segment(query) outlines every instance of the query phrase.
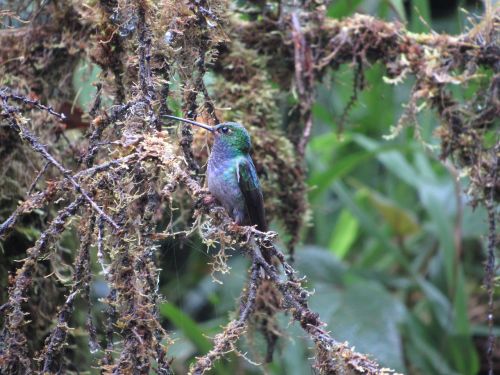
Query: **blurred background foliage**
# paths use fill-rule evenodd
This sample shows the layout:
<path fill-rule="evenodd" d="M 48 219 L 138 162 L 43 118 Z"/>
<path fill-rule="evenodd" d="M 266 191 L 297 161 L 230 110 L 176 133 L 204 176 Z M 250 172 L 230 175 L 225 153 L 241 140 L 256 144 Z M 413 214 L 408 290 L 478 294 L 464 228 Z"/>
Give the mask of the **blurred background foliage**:
<path fill-rule="evenodd" d="M 365 89 L 359 93 L 352 107 L 348 105 L 353 95 L 354 66 L 345 66 L 330 75 L 320 86 L 313 110 L 314 120 L 313 134 L 307 150 L 310 220 L 295 255 L 295 264 L 300 273 L 307 276 L 308 287 L 312 291 L 311 308 L 319 313 L 336 339 L 346 341 L 358 351 L 369 354 L 384 366 L 409 374 L 473 374 L 486 373 L 485 353 L 487 332 L 486 319 L 487 299 L 483 284 L 486 236 L 488 232 L 485 209 L 478 207 L 473 210 L 463 192 L 465 184 L 451 164 L 438 160 L 437 140 L 432 135 L 439 119 L 425 108 L 418 116 L 419 138 L 413 128 L 406 128 L 396 137 L 386 137 L 401 116 L 413 85 L 411 79 L 397 86 L 384 83 L 382 66 L 375 65 L 365 72 Z M 197 236 L 161 242 L 160 255 L 160 292 L 166 298 L 159 311 L 173 340 L 168 354 L 174 358 L 173 367 L 180 375 L 186 372 L 194 357 L 210 351 L 212 338 L 234 313 L 241 290 L 247 277 L 248 261 L 235 253 L 229 260 L 230 272 L 212 276 L 211 253 Z M 472 26 L 483 11 L 481 2 L 460 0 L 334 0 L 328 7 L 328 16 L 334 18 L 347 17 L 357 12 L 369 14 L 386 20 L 406 23 L 412 32 L 442 32 L 457 34 Z M 309 348 L 313 345 L 286 315 L 278 317 L 281 337 L 272 364 L 256 366 L 242 359 L 241 353 L 259 363 L 265 362 L 265 341 L 256 330 L 246 337 L 239 357 L 235 354 L 215 367 L 215 374 L 256 374 L 261 373 L 299 375 L 314 373 Z M 86 109 L 92 101 L 99 69 L 89 62 L 81 61 L 74 73 L 72 82 L 79 106 Z M 95 300 L 106 297 L 108 290 L 102 275 L 96 277 L 92 293 Z M 74 350 L 75 361 L 93 363 L 92 353 Z M 462 86 L 453 88 L 465 98 L 474 95 L 475 86 Z M 79 246 L 69 233 L 60 246 L 71 251 Z M 85 333 L 75 331 L 72 346 L 85 347 Z M 101 316 L 104 306 L 97 301 L 93 307 L 95 316 Z M 74 319 L 85 320 L 85 308 L 80 306 L 81 315 L 76 313 Z M 496 370 L 500 372 L 500 354 L 496 349 Z M 93 258 L 95 274 L 100 272 L 98 262 Z M 97 319 L 98 330 L 103 331 L 103 319 Z M 24 235 L 35 238 L 39 233 L 28 233 Z M 178 108 L 174 102 L 168 102 L 171 108 Z M 496 322 L 500 321 L 497 309 Z"/>
<path fill-rule="evenodd" d="M 416 138 L 413 128 L 403 130 L 395 139 L 385 139 L 401 115 L 412 85 L 411 79 L 397 87 L 383 83 L 384 70 L 375 64 L 366 73 L 366 89 L 361 92 L 351 109 L 343 114 L 353 92 L 354 68 L 348 65 L 335 72 L 321 85 L 314 108 L 314 131 L 307 153 L 309 176 L 311 215 L 310 224 L 303 235 L 303 245 L 297 249 L 295 265 L 307 277 L 309 289 L 314 291 L 310 306 L 321 315 L 336 339 L 347 341 L 359 351 L 370 354 L 384 366 L 409 374 L 471 374 L 486 373 L 486 295 L 482 285 L 487 227 L 485 210 L 480 207 L 472 210 L 463 191 L 465 184 L 450 163 L 443 163 L 438 158 L 437 140 L 432 137 L 439 120 L 431 111 L 423 110 L 418 117 L 421 140 Z M 210 274 L 210 258 L 197 241 L 190 239 L 180 248 L 175 244 L 163 244 L 162 292 L 169 301 L 160 309 L 177 339 L 169 353 L 177 359 L 173 364 L 187 364 L 194 355 L 206 352 L 210 347 L 206 337 L 212 337 L 232 312 L 246 277 L 246 261 L 235 255 L 230 259 L 231 273 L 216 277 L 223 283 L 214 282 Z M 328 6 L 328 17 L 340 18 L 361 12 L 392 21 L 406 22 L 410 31 L 460 33 L 483 12 L 481 3 L 463 1 L 339 0 Z M 289 318 L 281 316 L 282 337 L 273 363 L 267 366 L 268 374 L 301 374 L 315 373 L 308 358 L 308 348 L 312 345 L 295 326 L 288 326 Z M 219 365 L 216 374 L 260 373 L 262 368 L 234 359 Z M 262 363 L 265 351 L 264 340 L 255 333 L 246 345 L 249 357 Z M 456 88 L 465 98 L 474 95 L 474 86 Z M 178 368 L 181 374 L 188 368 Z"/>

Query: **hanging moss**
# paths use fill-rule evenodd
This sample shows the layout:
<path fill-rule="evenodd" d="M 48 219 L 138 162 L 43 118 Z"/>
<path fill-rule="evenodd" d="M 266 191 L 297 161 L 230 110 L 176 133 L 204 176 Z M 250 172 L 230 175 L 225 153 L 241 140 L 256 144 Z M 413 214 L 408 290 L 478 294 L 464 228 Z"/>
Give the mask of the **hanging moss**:
<path fill-rule="evenodd" d="M 227 1 L 194 1 L 103 0 L 79 2 L 21 2 L 18 8 L 0 15 L 9 22 L 18 22 L 15 28 L 0 30 L 0 107 L 0 175 L 0 236 L 3 252 L 0 284 L 9 291 L 1 295 L 0 367 L 4 373 L 39 371 L 50 374 L 71 369 L 69 342 L 74 339 L 71 325 L 85 327 L 92 352 L 99 352 L 98 366 L 106 373 L 171 373 L 171 359 L 167 356 L 170 339 L 160 321 L 157 263 L 158 239 L 190 234 L 198 227 L 205 244 L 219 244 L 221 250 L 212 264 L 224 271 L 225 249 L 240 248 L 251 261 L 247 286 L 242 292 L 240 312 L 214 339 L 214 347 L 191 366 L 191 373 L 200 374 L 212 368 L 215 361 L 238 349 L 237 341 L 253 327 L 262 330 L 267 338 L 271 358 L 278 330 L 272 317 L 278 311 L 286 311 L 315 343 L 316 366 L 321 373 L 381 373 L 380 365 L 332 338 L 317 314 L 308 307 L 309 293 L 276 243 L 278 234 L 235 225 L 203 186 L 203 164 L 208 154 L 207 139 L 184 124 L 178 131 L 162 131 L 162 115 L 170 113 L 169 103 L 175 102 L 185 117 L 216 123 L 225 120 L 241 121 L 252 135 L 255 162 L 263 187 L 269 220 L 283 223 L 292 255 L 308 216 L 305 153 L 312 126 L 312 107 L 317 83 L 329 72 L 348 62 L 356 65 L 360 83 L 364 68 L 377 61 L 386 67 L 386 82 L 397 85 L 409 77 L 416 79 L 407 110 L 391 135 L 412 124 L 421 106 L 433 107 L 442 122 L 435 132 L 441 143 L 442 159 L 450 159 L 469 180 L 469 194 L 490 211 L 490 238 L 487 285 L 492 300 L 496 219 L 494 209 L 500 195 L 498 141 L 491 141 L 491 133 L 498 125 L 500 79 L 498 69 L 498 14 L 489 15 L 475 28 L 460 36 L 409 33 L 403 26 L 360 15 L 339 21 L 325 18 L 325 6 L 312 4 L 303 8 L 249 7 L 243 17 L 233 17 Z M 71 83 L 77 64 L 88 59 L 102 69 L 90 107 L 75 99 L 79 92 Z M 102 335 L 98 338 L 89 290 L 95 276 L 90 267 L 90 255 L 94 249 L 109 290 L 103 301 Z M 453 96 L 450 86 L 477 79 L 478 94 L 462 102 Z M 74 254 L 64 254 L 62 237 L 73 229 L 76 241 Z M 162 233 L 155 232 L 161 219 L 170 223 Z M 16 14 L 31 19 L 28 26 L 16 21 Z M 64 265 L 73 265 L 70 277 L 62 277 Z M 479 70 L 489 73 L 489 82 L 480 79 Z M 277 262 L 270 265 L 261 254 L 266 253 Z M 87 307 L 78 318 L 79 302 Z M 292 93 L 296 100 L 285 101 Z"/>

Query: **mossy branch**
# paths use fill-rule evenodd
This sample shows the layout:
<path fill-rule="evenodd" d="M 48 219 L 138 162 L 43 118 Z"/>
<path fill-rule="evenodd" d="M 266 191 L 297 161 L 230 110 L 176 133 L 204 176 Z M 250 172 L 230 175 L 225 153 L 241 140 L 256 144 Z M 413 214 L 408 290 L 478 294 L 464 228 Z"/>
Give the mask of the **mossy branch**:
<path fill-rule="evenodd" d="M 158 287 L 156 216 L 164 203 L 187 200 L 192 206 L 188 220 L 203 221 L 209 229 L 203 239 L 229 246 L 238 245 L 251 261 L 248 284 L 241 297 L 239 313 L 214 340 L 214 347 L 191 366 L 193 375 L 206 372 L 230 351 L 237 351 L 237 341 L 248 331 L 250 318 L 257 313 L 256 299 L 260 286 L 269 282 L 280 295 L 279 310 L 289 313 L 315 344 L 316 366 L 323 374 L 365 373 L 376 374 L 387 372 L 374 361 L 338 342 L 308 305 L 309 293 L 285 256 L 275 245 L 275 234 L 236 226 L 200 183 L 199 166 L 206 155 L 189 127 L 183 127 L 180 140 L 172 134 L 160 133 L 161 115 L 171 112 L 163 95 L 180 98 L 185 117 L 200 117 L 199 100 L 214 123 L 227 116 L 216 108 L 232 106 L 235 115 L 247 120 L 255 141 L 257 169 L 268 172 L 271 180 L 265 192 L 272 218 L 282 218 L 291 236 L 290 248 L 297 244 L 307 211 L 304 154 L 312 129 L 312 107 L 315 89 L 324 75 L 342 64 L 356 64 L 357 74 L 353 103 L 362 87 L 362 71 L 376 61 L 386 67 L 386 82 L 396 85 L 412 75 L 416 80 L 405 119 L 414 119 L 421 104 L 433 108 L 443 122 L 439 130 L 443 158 L 451 157 L 458 167 L 469 174 L 471 196 L 488 207 L 490 226 L 486 283 L 492 308 L 493 294 L 494 250 L 497 244 L 495 206 L 499 196 L 498 146 L 486 148 L 481 140 L 500 114 L 498 95 L 500 91 L 498 33 L 498 13 L 461 36 L 413 34 L 402 25 L 360 15 L 340 20 L 326 19 L 322 6 L 296 9 L 279 15 L 267 15 L 248 22 L 226 17 L 226 2 L 191 1 L 178 6 L 169 1 L 158 3 L 140 0 L 100 0 L 98 7 L 47 4 L 32 39 L 32 28 L 0 33 L 0 41 L 10 48 L 0 72 L 19 84 L 15 91 L 1 88 L 2 118 L 9 125 L 0 129 L 27 141 L 28 147 L 15 143 L 13 147 L 26 148 L 45 163 L 29 181 L 24 200 L 0 226 L 0 238 L 19 223 L 20 217 L 37 209 L 54 212 L 54 218 L 40 228 L 41 235 L 11 280 L 8 300 L 0 309 L 5 315 L 0 348 L 0 368 L 7 372 L 40 370 L 54 372 L 65 364 L 63 352 L 75 299 L 80 296 L 87 300 L 91 275 L 88 264 L 90 246 L 95 244 L 109 290 L 105 312 L 105 334 L 99 343 L 91 320 L 87 326 L 92 347 L 104 349 L 98 366 L 106 372 L 172 373 L 167 353 L 168 336 L 160 322 L 158 308 L 161 298 Z M 26 316 L 30 285 L 39 276 L 37 267 L 59 241 L 69 222 L 82 222 L 80 249 L 74 259 L 75 271 L 67 296 L 54 316 L 55 323 L 41 352 L 42 363 L 35 363 L 25 331 L 31 325 Z M 93 105 L 80 122 L 89 129 L 88 141 L 81 146 L 82 155 L 70 155 L 84 162 L 69 170 L 59 162 L 73 150 L 50 149 L 42 142 L 54 140 L 42 125 L 49 118 L 69 124 L 65 113 L 41 102 L 53 102 L 55 108 L 64 108 L 76 94 L 60 83 L 61 77 L 71 76 L 75 61 L 88 56 L 104 70 Z M 460 105 L 446 87 L 476 79 L 479 67 L 493 71 L 493 80 L 481 91 L 486 99 L 482 110 L 474 110 L 477 98 Z M 299 100 L 286 120 L 290 130 L 286 135 L 279 130 L 277 93 L 294 86 Z M 204 76 L 209 70 L 219 77 L 213 93 L 205 86 Z M 103 95 L 113 96 L 115 106 L 102 110 Z M 170 85 L 169 79 L 177 74 L 183 81 L 177 92 Z M 70 194 L 72 203 L 58 204 L 63 194 Z M 31 99 L 31 92 L 21 95 L 28 86 L 40 99 Z M 279 260 L 274 264 L 267 263 L 263 253 Z M 59 175 L 49 176 L 47 165 L 52 165 Z M 270 89 L 270 78 L 279 83 L 279 89 Z M 19 55 L 31 60 L 19 65 Z M 44 182 L 45 186 L 39 193 L 34 190 Z M 22 114 L 30 110 L 28 122 Z M 49 69 L 58 65 L 57 75 Z M 84 222 L 84 215 L 90 215 L 90 221 Z"/>

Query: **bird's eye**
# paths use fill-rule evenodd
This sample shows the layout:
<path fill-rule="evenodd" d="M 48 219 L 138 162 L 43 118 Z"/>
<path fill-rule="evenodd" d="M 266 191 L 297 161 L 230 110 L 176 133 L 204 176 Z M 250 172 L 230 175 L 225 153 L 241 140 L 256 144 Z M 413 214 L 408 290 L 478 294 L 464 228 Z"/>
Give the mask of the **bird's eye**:
<path fill-rule="evenodd" d="M 224 126 L 220 128 L 220 131 L 225 134 L 229 133 L 229 128 L 226 126 Z"/>

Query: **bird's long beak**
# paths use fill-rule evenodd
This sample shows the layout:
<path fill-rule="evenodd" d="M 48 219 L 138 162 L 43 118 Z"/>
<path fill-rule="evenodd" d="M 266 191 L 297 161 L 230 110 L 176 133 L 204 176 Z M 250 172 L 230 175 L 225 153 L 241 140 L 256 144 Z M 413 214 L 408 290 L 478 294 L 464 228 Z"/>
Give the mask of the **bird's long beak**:
<path fill-rule="evenodd" d="M 165 115 L 162 117 L 164 117 L 180 121 L 203 128 L 208 131 L 213 132 L 214 132 L 214 127 L 191 120 L 178 117 L 170 115 Z"/>

